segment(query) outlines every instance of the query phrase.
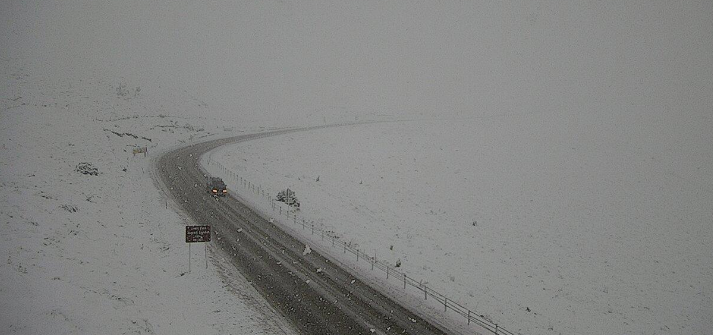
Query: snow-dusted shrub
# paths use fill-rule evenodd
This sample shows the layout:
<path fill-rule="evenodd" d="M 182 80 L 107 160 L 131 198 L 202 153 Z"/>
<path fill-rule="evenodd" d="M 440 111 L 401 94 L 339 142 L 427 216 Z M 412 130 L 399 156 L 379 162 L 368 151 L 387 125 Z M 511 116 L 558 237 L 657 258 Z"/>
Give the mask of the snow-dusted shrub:
<path fill-rule="evenodd" d="M 99 173 L 97 168 L 93 166 L 93 164 L 86 162 L 81 162 L 76 165 L 75 170 L 77 172 L 87 175 L 92 175 L 97 176 Z"/>

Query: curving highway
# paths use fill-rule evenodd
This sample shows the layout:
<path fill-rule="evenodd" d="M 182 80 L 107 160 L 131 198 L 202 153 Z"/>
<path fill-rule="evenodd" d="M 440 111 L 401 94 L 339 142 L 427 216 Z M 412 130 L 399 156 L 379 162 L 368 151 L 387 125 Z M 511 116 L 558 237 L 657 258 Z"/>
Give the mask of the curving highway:
<path fill-rule="evenodd" d="M 175 200 L 196 224 L 211 224 L 213 231 L 213 241 L 225 256 L 266 299 L 277 310 L 303 334 L 445 334 L 449 332 L 441 325 L 429 322 L 375 290 L 315 251 L 303 256 L 304 244 L 283 231 L 231 195 L 225 198 L 215 199 L 205 191 L 205 173 L 199 165 L 200 155 L 222 145 L 310 129 L 306 128 L 240 136 L 194 144 L 167 153 L 158 159 L 155 166 L 157 183 L 167 195 Z"/>

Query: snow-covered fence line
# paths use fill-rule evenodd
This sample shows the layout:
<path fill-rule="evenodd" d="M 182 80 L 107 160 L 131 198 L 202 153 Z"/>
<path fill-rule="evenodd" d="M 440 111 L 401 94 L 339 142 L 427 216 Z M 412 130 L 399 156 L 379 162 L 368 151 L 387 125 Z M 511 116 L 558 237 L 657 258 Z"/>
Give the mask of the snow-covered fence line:
<path fill-rule="evenodd" d="M 298 218 L 297 210 L 283 209 L 261 185 L 254 183 L 244 178 L 237 173 L 227 168 L 219 162 L 209 158 L 208 164 L 216 166 L 223 174 L 247 191 L 268 202 L 273 212 L 280 216 L 284 216 L 288 222 L 291 221 L 294 225 L 301 226 L 303 230 L 309 230 L 311 235 L 321 236 L 321 241 L 331 242 L 332 247 L 341 249 L 344 254 L 349 253 L 356 258 L 357 263 L 361 260 L 369 263 L 371 270 L 377 269 L 384 272 L 387 280 L 397 281 L 403 284 L 403 289 L 415 288 L 421 292 L 424 300 L 432 299 L 442 304 L 445 312 L 453 312 L 465 318 L 468 325 L 472 323 L 497 335 L 516 335 L 491 321 L 485 316 L 467 308 L 435 290 L 410 277 L 406 273 L 383 261 L 378 260 L 376 256 L 369 255 L 345 242 L 337 241 L 341 238 L 333 232 L 325 230 L 320 227 L 315 227 L 313 222 L 308 222 L 302 218 Z"/>

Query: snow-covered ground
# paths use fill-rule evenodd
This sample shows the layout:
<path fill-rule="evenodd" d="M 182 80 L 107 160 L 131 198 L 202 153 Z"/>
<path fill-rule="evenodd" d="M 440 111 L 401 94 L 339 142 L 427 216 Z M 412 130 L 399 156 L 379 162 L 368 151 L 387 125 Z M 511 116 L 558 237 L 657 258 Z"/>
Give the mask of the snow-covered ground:
<path fill-rule="evenodd" d="M 152 160 L 168 148 L 185 143 L 191 138 L 224 136 L 231 133 L 224 131 L 220 121 L 197 118 L 160 117 L 135 113 L 130 106 L 140 100 L 143 106 L 154 104 L 148 97 L 117 98 L 115 87 L 93 83 L 71 88 L 40 85 L 23 79 L 32 69 L 14 69 L 18 80 L 11 83 L 18 93 L 5 108 L 0 126 L 2 151 L 0 206 L 3 240 L 0 244 L 0 328 L 4 334 L 226 334 L 279 334 L 292 332 L 249 284 L 210 251 L 206 269 L 203 244 L 192 247 L 192 272 L 188 272 L 188 247 L 184 240 L 184 224 L 190 224 L 156 188 L 150 175 Z M 78 163 L 87 162 L 97 169 L 98 176 L 75 172 Z M 116 107 L 127 108 L 123 112 L 100 114 L 86 112 L 94 109 L 105 110 Z M 148 147 L 148 156 L 132 154 L 134 146 Z"/>
<path fill-rule="evenodd" d="M 28 32 L 18 25 L 11 36 L 2 36 L 18 43 L 3 49 L 0 94 L 0 227 L 3 236 L 0 246 L 0 333 L 7 334 L 267 334 L 292 332 L 251 286 L 210 251 L 206 270 L 203 245 L 193 246 L 193 272 L 188 273 L 188 247 L 184 241 L 185 217 L 156 189 L 151 177 L 152 161 L 169 148 L 196 141 L 261 129 L 203 116 L 207 108 L 179 90 L 172 96 L 156 96 L 148 86 L 143 89 L 100 75 L 94 77 L 82 71 L 63 73 L 53 66 L 63 63 L 46 62 L 53 50 L 47 46 L 45 55 L 21 46 Z M 34 11 L 13 11 L 15 20 L 42 24 Z M 98 175 L 82 174 L 75 169 L 83 161 L 95 167 Z M 148 147 L 148 155 L 131 153 L 134 147 Z"/>
<path fill-rule="evenodd" d="M 529 334 L 575 333 L 580 334 L 705 334 L 711 328 L 713 275 L 711 208 L 713 201 L 713 149 L 699 145 L 713 142 L 711 119 L 690 119 L 698 115 L 681 115 L 661 123 L 590 118 L 581 118 L 578 125 L 562 127 L 562 115 L 540 114 L 468 119 L 378 123 L 291 134 L 243 143 L 216 150 L 210 157 L 271 194 L 290 187 L 301 201 L 300 217 L 334 232 L 365 252 L 394 264 L 399 260 L 405 273 L 513 331 Z M 629 137 L 631 127 L 638 127 L 636 138 Z M 255 194 L 243 191 L 241 195 L 249 197 Z M 341 247 L 332 250 L 339 257 Z"/>
<path fill-rule="evenodd" d="M 222 151 L 224 163 L 274 191 L 287 187 L 295 188 L 303 204 L 302 214 L 331 227 L 343 238 L 392 262 L 401 259 L 403 270 L 512 330 L 535 334 L 582 333 L 706 334 L 712 328 L 711 209 L 713 142 L 713 2 L 707 1 L 643 2 L 381 2 L 130 0 L 6 0 L 0 2 L 0 220 L 4 234 L 0 246 L 0 327 L 3 333 L 277 333 L 290 330 L 272 317 L 272 311 L 217 259 L 185 275 L 187 249 L 182 239 L 183 218 L 160 196 L 149 175 L 151 159 L 171 147 L 198 140 L 281 127 L 382 119 L 422 119 L 414 122 L 376 124 L 321 130 L 246 143 Z M 89 162 L 101 173 L 95 177 L 74 171 L 78 163 Z M 148 146 L 149 157 L 132 156 L 133 146 Z M 193 248 L 198 265 L 203 250 Z"/>

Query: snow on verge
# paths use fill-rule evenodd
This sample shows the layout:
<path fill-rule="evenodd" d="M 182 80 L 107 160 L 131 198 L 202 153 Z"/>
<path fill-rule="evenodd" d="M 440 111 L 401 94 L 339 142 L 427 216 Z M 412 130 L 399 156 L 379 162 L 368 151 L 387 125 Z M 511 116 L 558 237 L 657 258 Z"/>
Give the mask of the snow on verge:
<path fill-rule="evenodd" d="M 713 141 L 705 126 L 691 127 L 687 120 L 642 124 L 640 118 L 631 120 L 639 129 L 635 137 L 628 130 L 634 126 L 628 122 L 591 118 L 577 127 L 560 127 L 546 115 L 520 115 L 517 119 L 507 115 L 488 120 L 430 121 L 363 125 L 291 134 L 242 143 L 212 151 L 210 157 L 270 195 L 289 187 L 301 199 L 300 217 L 322 229 L 332 231 L 348 243 L 395 265 L 400 259 L 405 272 L 511 330 L 528 334 L 665 333 L 704 334 L 711 326 L 712 299 L 709 294 L 712 275 L 710 205 L 713 201 L 712 152 L 695 154 L 697 143 Z M 264 202 L 252 192 L 240 192 L 242 197 Z"/>
<path fill-rule="evenodd" d="M 2 160 L 0 164 L 0 226 L 4 236 L 0 246 L 0 329 L 11 334 L 257 334 L 292 334 L 290 328 L 240 275 L 231 271 L 210 247 L 208 268 L 194 265 L 191 273 L 187 272 L 188 248 L 184 241 L 184 224 L 193 224 L 178 213 L 175 205 L 156 189 L 151 177 L 152 161 L 169 148 L 203 137 L 226 136 L 220 121 L 207 121 L 203 118 L 177 117 L 133 111 L 136 102 L 116 95 L 113 89 L 102 84 L 87 82 L 68 88 L 30 80 L 11 84 L 19 94 L 11 106 L 3 106 L 0 143 Z M 139 96 L 142 108 L 171 109 L 165 102 Z M 202 247 L 192 248 L 194 264 L 202 264 L 205 256 Z M 148 147 L 148 154 L 133 154 L 134 147 Z"/>

